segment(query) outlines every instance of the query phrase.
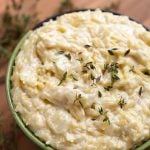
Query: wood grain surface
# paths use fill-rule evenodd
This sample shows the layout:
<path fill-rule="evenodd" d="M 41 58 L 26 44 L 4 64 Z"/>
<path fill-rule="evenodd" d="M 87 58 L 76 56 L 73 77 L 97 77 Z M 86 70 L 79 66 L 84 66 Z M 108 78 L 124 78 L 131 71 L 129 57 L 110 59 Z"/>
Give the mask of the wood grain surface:
<path fill-rule="evenodd" d="M 150 27 L 150 0 L 120 0 L 120 4 L 119 5 L 115 10 L 115 11 L 131 17 L 140 22 L 144 24 L 145 26 Z M 5 84 L 3 83 L 4 84 L 0 84 L 0 111 L 3 115 L 4 121 L 4 123 L 1 128 L 2 128 L 4 132 L 8 133 L 13 134 L 12 124 L 12 120 L 13 120 L 7 105 L 5 93 Z M 60 4 L 61 0 L 41 0 L 38 5 L 37 9 L 40 13 L 40 20 L 41 20 L 54 14 L 58 8 Z M 74 0 L 73 2 L 77 9 L 78 8 L 95 8 L 100 7 L 98 8 L 108 7 L 112 1 L 114 6 L 119 0 Z M 17 139 L 17 149 L 20 150 L 28 150 L 26 149 L 33 150 L 39 150 L 39 148 L 31 141 L 19 130 L 19 134 Z M 10 3 L 10 0 L 0 0 L 0 14 L 2 14 L 7 3 Z M 35 8 L 32 7 L 32 2 L 29 0 L 25 0 L 26 5 L 25 10 L 27 9 L 31 11 Z M 0 74 L 4 72 L 6 67 L 5 65 L 4 67 L 0 69 Z M 3 148 L 3 150 L 10 150 L 7 148 Z"/>

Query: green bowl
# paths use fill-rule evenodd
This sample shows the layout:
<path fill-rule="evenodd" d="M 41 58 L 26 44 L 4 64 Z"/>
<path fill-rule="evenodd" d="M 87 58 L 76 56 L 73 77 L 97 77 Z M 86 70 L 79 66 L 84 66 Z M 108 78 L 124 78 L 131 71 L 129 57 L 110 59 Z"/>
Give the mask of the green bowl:
<path fill-rule="evenodd" d="M 54 150 L 54 148 L 45 144 L 45 143 L 36 136 L 34 134 L 25 124 L 22 119 L 19 113 L 15 112 L 15 109 L 12 101 L 11 92 L 11 76 L 13 71 L 13 67 L 15 63 L 15 59 L 22 46 L 24 42 L 28 37 L 30 35 L 31 31 L 27 33 L 26 33 L 20 41 L 13 52 L 8 65 L 6 77 L 6 92 L 7 102 L 9 106 L 10 112 L 11 110 L 12 115 L 15 120 L 17 124 L 29 139 L 30 139 L 42 149 L 45 150 Z M 134 149 L 136 150 L 145 150 L 145 149 L 150 147 L 150 140 L 149 140 L 145 142 L 141 145 Z M 63 15 L 61 14 L 47 19 L 38 24 L 34 29 L 38 28 L 38 27 L 42 26 L 43 22 L 45 22 L 49 20 L 50 19 L 54 19 L 54 21 L 57 17 L 58 16 Z M 120 15 L 120 14 L 113 12 L 112 13 L 116 15 Z M 75 10 L 75 11 L 79 11 L 80 10 Z M 134 20 L 130 18 L 130 19 L 134 21 Z M 73 12 L 75 12 L 74 11 L 70 11 Z M 66 12 L 69 13 L 71 12 Z M 146 27 L 145 28 L 148 30 Z M 84 11 L 83 9 L 82 11 Z"/>

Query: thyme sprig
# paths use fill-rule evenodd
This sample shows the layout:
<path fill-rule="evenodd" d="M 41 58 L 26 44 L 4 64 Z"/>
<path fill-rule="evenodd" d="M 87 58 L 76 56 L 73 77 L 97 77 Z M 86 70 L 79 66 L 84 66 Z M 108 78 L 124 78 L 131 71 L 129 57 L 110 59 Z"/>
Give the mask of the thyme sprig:
<path fill-rule="evenodd" d="M 101 106 L 98 110 L 99 114 L 102 115 L 104 114 L 104 111 L 102 107 Z"/>
<path fill-rule="evenodd" d="M 111 48 L 113 49 L 109 49 L 108 52 L 110 55 L 114 55 L 114 51 L 119 49 L 117 48 Z"/>
<path fill-rule="evenodd" d="M 93 65 L 93 62 L 87 62 L 83 67 L 87 68 L 88 69 L 92 69 L 92 70 L 97 68 Z"/>
<path fill-rule="evenodd" d="M 126 103 L 124 98 L 122 97 L 121 97 L 118 103 L 118 106 L 119 104 L 120 108 L 122 108 L 128 103 Z"/>
<path fill-rule="evenodd" d="M 66 71 L 63 75 L 63 76 L 58 85 L 58 86 L 62 84 L 66 79 L 67 75 L 67 72 Z"/>
<path fill-rule="evenodd" d="M 129 71 L 130 72 L 136 73 L 135 72 L 135 68 L 136 67 L 132 66 Z"/>
<path fill-rule="evenodd" d="M 110 126 L 110 121 L 108 116 L 106 114 L 103 120 L 103 122 L 107 122 Z"/>
<path fill-rule="evenodd" d="M 109 71 L 111 75 L 111 78 L 112 84 L 116 81 L 120 79 L 117 75 L 118 71 L 118 67 L 119 69 L 118 64 L 119 63 L 111 63 L 108 69 L 108 73 Z"/>
<path fill-rule="evenodd" d="M 22 0 L 18 1 L 14 0 L 11 0 L 11 4 L 6 6 L 6 8 L 4 12 L 1 17 L 0 22 L 0 28 L 2 32 L 1 31 L 0 40 L 0 65 L 10 57 L 12 51 L 18 42 L 25 33 L 30 29 L 31 29 L 34 24 L 37 23 L 38 19 L 36 9 L 35 9 L 31 15 L 21 11 L 24 9 L 24 1 Z M 35 0 L 34 5 L 36 8 L 37 2 Z"/>
<path fill-rule="evenodd" d="M 83 109 L 83 105 L 81 101 L 82 95 L 80 94 L 76 94 L 76 99 L 75 97 L 74 104 L 77 100 Z"/>

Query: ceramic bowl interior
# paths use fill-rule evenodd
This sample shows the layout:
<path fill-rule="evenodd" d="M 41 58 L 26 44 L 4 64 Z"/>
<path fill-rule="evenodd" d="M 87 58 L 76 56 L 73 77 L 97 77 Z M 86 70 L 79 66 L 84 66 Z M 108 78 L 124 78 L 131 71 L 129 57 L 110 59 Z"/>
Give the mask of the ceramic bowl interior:
<path fill-rule="evenodd" d="M 11 112 L 17 124 L 29 139 L 30 139 L 42 149 L 45 150 L 54 150 L 54 148 L 50 146 L 47 145 L 37 137 L 34 134 L 25 124 L 22 119 L 19 113 L 15 112 L 14 106 L 12 101 L 11 92 L 12 85 L 11 84 L 11 76 L 13 71 L 13 67 L 15 63 L 15 59 L 22 46 L 24 42 L 28 37 L 30 34 L 30 30 L 29 32 L 25 34 L 16 47 L 13 52 L 8 65 L 6 77 L 6 92 L 7 102 L 9 106 Z M 50 20 L 51 19 L 56 20 L 58 16 L 62 15 L 64 14 L 58 14 L 58 15 L 51 17 L 43 21 L 36 25 L 33 29 L 34 30 L 42 26 L 44 22 L 46 22 Z M 148 140 L 141 145 L 134 149 L 139 150 L 144 150 L 149 147 L 150 147 L 150 140 Z M 75 12 L 80 11 L 85 11 L 86 9 L 84 10 L 78 10 L 66 12 L 67 13 Z M 122 15 L 117 13 L 111 11 L 113 14 L 118 15 Z M 135 21 L 131 17 L 130 20 Z M 145 26 L 146 30 L 148 30 Z"/>

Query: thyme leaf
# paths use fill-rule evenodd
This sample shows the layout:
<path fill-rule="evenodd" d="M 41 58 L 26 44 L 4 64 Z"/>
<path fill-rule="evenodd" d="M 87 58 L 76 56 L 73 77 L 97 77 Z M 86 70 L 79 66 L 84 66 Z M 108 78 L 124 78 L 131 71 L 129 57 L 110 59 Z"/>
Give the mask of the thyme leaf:
<path fill-rule="evenodd" d="M 130 53 L 130 49 L 128 49 L 124 54 L 124 56 L 128 55 Z"/>
<path fill-rule="evenodd" d="M 65 54 L 66 57 L 70 60 L 71 60 L 71 54 Z"/>
<path fill-rule="evenodd" d="M 103 115 L 104 113 L 104 111 L 102 107 L 98 109 L 100 115 Z"/>
<path fill-rule="evenodd" d="M 110 89 L 114 88 L 113 87 L 109 85 L 109 86 L 104 87 L 105 90 L 110 91 Z"/>
<path fill-rule="evenodd" d="M 132 66 L 129 71 L 130 72 L 131 72 L 135 73 L 134 66 Z"/>
<path fill-rule="evenodd" d="M 104 65 L 104 70 L 103 68 L 102 72 L 104 75 L 107 69 L 108 69 L 109 65 L 110 64 L 106 63 Z"/>
<path fill-rule="evenodd" d="M 107 115 L 105 115 L 105 119 L 104 117 L 103 122 L 107 122 L 110 126 L 110 121 Z"/>
<path fill-rule="evenodd" d="M 99 90 L 98 92 L 98 96 L 99 98 L 102 97 L 102 94 Z"/>
<path fill-rule="evenodd" d="M 126 105 L 125 99 L 122 97 L 121 97 L 118 103 L 118 104 L 120 107 L 121 108 L 125 107 L 123 106 Z"/>
<path fill-rule="evenodd" d="M 112 73 L 111 74 L 111 79 L 112 83 L 113 83 L 118 80 L 121 79 L 117 76 L 118 70 L 119 66 L 118 68 L 118 63 L 112 63 L 108 68 L 108 72 Z"/>
<path fill-rule="evenodd" d="M 83 108 L 83 105 L 80 99 L 82 98 L 82 95 L 80 94 L 76 94 L 76 98 L 74 102 L 74 104 L 77 100 L 79 102 L 82 108 Z"/>
<path fill-rule="evenodd" d="M 94 65 L 93 66 L 93 62 L 89 62 L 87 63 L 82 67 L 84 67 L 88 69 L 93 69 L 91 70 L 96 69 Z"/>
<path fill-rule="evenodd" d="M 62 51 L 58 51 L 57 54 L 64 54 L 64 51 L 60 50 Z"/>
<path fill-rule="evenodd" d="M 114 52 L 112 52 L 118 49 L 116 48 L 111 48 L 113 49 L 109 49 L 108 52 L 110 55 L 114 55 Z"/>
<path fill-rule="evenodd" d="M 83 46 L 86 48 L 89 48 L 93 46 L 87 44 Z"/>
<path fill-rule="evenodd" d="M 78 80 L 72 73 L 71 75 L 72 79 L 76 81 L 78 81 Z"/>
<path fill-rule="evenodd" d="M 150 76 L 150 70 L 148 69 L 146 69 L 142 71 L 144 75 Z"/>
<path fill-rule="evenodd" d="M 67 75 L 67 72 L 66 71 L 63 75 L 63 76 L 58 85 L 58 86 L 62 84 L 66 79 Z"/>
<path fill-rule="evenodd" d="M 141 86 L 138 93 L 140 97 L 143 91 L 143 88 Z"/>

